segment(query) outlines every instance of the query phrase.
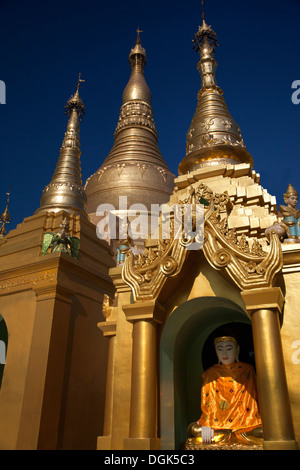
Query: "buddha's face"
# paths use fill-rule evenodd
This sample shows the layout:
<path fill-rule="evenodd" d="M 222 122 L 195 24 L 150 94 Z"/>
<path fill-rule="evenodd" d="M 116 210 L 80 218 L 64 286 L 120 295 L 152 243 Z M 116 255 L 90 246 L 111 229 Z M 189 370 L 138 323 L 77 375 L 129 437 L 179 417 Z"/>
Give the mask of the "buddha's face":
<path fill-rule="evenodd" d="M 287 205 L 292 207 L 295 208 L 296 208 L 298 201 L 298 197 L 295 195 L 290 196 L 287 200 Z"/>
<path fill-rule="evenodd" d="M 235 362 L 238 355 L 238 349 L 236 345 L 231 341 L 221 341 L 216 344 L 215 350 L 220 363 L 226 365 L 230 365 L 234 363 Z"/>

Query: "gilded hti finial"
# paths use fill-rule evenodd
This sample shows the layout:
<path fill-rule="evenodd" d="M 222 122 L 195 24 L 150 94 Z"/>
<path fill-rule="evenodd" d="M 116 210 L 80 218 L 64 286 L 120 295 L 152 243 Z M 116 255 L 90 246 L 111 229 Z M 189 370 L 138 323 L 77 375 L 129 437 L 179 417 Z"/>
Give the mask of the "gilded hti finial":
<path fill-rule="evenodd" d="M 85 80 L 81 79 L 81 73 L 79 73 L 79 77 L 78 78 L 76 91 L 70 98 L 65 106 L 66 114 L 70 115 L 73 109 L 76 109 L 79 117 L 80 119 L 83 117 L 81 116 L 85 114 L 85 107 L 79 95 L 79 90 L 81 83 L 85 82 Z"/>
<path fill-rule="evenodd" d="M 139 29 L 139 26 L 137 30 L 137 35 L 136 44 L 134 48 L 131 51 L 129 55 L 129 61 L 131 68 L 133 72 L 142 72 L 143 74 L 143 70 L 147 62 L 146 52 L 144 48 L 143 48 L 141 44 L 140 35 L 143 31 Z"/>
<path fill-rule="evenodd" d="M 198 65 L 198 68 L 200 72 L 202 81 L 202 89 L 216 87 L 217 85 L 215 74 L 217 66 L 217 64 L 214 57 L 215 49 L 218 45 L 217 36 L 214 30 L 210 26 L 206 24 L 204 17 L 204 12 L 202 12 L 202 24 L 199 28 L 197 32 L 193 41 L 193 47 L 196 52 L 200 54 L 200 61 Z"/>
<path fill-rule="evenodd" d="M 1 225 L 0 230 L 0 238 L 2 238 L 6 235 L 6 231 L 5 226 L 6 224 L 10 223 L 10 216 L 8 208 L 10 199 L 11 191 L 11 187 L 10 185 L 10 190 L 7 194 L 7 201 L 5 209 L 0 218 Z"/>

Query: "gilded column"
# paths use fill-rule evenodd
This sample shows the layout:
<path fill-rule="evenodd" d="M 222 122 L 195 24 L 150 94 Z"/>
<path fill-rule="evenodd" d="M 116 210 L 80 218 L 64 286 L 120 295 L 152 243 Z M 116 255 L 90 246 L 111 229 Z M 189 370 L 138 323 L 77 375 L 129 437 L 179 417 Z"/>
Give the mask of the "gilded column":
<path fill-rule="evenodd" d="M 251 289 L 241 293 L 248 312 L 251 317 L 255 355 L 256 369 L 260 408 L 263 423 L 264 445 L 264 450 L 298 450 L 298 444 L 295 440 L 294 430 L 289 397 L 281 339 L 280 330 L 279 315 L 282 311 L 284 300 L 283 295 L 280 288 L 272 288 Z"/>
<path fill-rule="evenodd" d="M 157 393 L 158 371 L 157 344 L 157 325 L 162 322 L 164 312 L 163 308 L 154 302 L 149 301 L 125 306 L 123 307 L 127 320 L 133 323 L 132 377 L 129 438 L 124 440 L 124 449 L 135 449 L 154 450 L 160 448 L 160 442 L 157 436 Z"/>
<path fill-rule="evenodd" d="M 110 445 L 112 430 L 113 398 L 114 374 L 114 356 L 115 350 L 116 328 L 116 321 L 105 321 L 107 322 L 98 323 L 98 327 L 102 332 L 104 337 L 109 337 L 108 355 L 106 381 L 105 405 L 104 416 L 103 432 L 103 436 L 99 436 L 97 440 L 97 450 L 106 449 L 111 446 Z"/>

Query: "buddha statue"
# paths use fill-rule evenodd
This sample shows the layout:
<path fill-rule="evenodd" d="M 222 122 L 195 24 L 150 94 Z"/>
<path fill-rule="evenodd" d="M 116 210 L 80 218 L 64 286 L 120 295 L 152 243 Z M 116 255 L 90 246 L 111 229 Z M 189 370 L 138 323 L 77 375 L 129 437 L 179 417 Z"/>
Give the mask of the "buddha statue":
<path fill-rule="evenodd" d="M 298 201 L 298 194 L 291 184 L 289 184 L 287 191 L 284 195 L 284 199 L 286 206 L 280 205 L 279 207 L 280 211 L 280 215 L 282 219 L 281 224 L 285 229 L 288 237 L 285 242 L 293 243 L 300 241 L 300 211 L 296 208 Z"/>
<path fill-rule="evenodd" d="M 262 446 L 262 423 L 259 411 L 255 373 L 252 365 L 239 361 L 239 346 L 234 336 L 221 336 L 214 339 L 215 351 L 218 359 L 218 363 L 207 369 L 202 376 L 201 401 L 201 415 L 197 422 L 191 423 L 188 428 L 188 438 L 193 439 L 200 445 L 211 444 L 227 445 L 231 444 L 250 445 Z"/>

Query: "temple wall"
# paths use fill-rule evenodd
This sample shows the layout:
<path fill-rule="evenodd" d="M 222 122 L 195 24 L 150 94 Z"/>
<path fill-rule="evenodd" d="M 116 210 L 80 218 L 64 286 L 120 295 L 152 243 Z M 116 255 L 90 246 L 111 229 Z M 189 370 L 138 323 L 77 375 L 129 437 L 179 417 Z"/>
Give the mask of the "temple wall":
<path fill-rule="evenodd" d="M 78 259 L 61 252 L 41 254 L 44 231 L 56 232 L 65 214 L 62 210 L 58 213 L 41 213 L 26 220 L 0 242 L 0 313 L 4 320 L 8 331 L 8 342 L 6 360 L 0 392 L 0 449 L 95 449 L 98 436 L 103 430 L 105 390 L 108 344 L 96 325 L 104 318 L 101 313 L 104 292 L 113 295 L 114 288 L 107 271 L 114 264 L 108 244 L 97 238 L 94 225 L 77 215 L 70 216 L 73 235 L 80 237 L 80 247 Z"/>

